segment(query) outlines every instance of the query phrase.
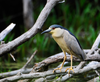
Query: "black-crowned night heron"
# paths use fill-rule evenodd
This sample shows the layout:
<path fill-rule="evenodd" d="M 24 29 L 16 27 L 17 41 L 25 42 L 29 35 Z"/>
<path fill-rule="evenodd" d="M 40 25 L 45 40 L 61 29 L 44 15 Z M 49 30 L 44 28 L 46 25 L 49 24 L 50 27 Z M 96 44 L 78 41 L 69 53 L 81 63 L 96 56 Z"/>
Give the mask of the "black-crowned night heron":
<path fill-rule="evenodd" d="M 64 59 L 61 67 L 53 70 L 53 72 L 56 70 L 60 70 L 60 72 L 62 68 L 65 61 L 67 57 L 66 56 L 66 52 L 71 55 L 71 67 L 66 69 L 65 71 L 67 71 L 69 68 L 69 72 L 68 72 L 69 74 L 71 69 L 74 73 L 74 70 L 72 68 L 72 57 L 73 55 L 77 57 L 83 61 L 84 59 L 85 61 L 85 53 L 84 53 L 80 44 L 77 38 L 69 31 L 65 28 L 59 25 L 51 25 L 48 29 L 42 32 L 42 35 L 44 33 L 48 33 L 52 34 L 52 36 L 57 43 L 60 47 L 64 53 Z"/>

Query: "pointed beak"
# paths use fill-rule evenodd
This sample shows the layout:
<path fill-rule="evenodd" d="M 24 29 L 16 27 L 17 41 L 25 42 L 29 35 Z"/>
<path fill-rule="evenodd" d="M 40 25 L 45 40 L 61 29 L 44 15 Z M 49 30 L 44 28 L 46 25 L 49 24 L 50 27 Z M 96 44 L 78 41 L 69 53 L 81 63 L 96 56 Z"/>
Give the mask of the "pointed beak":
<path fill-rule="evenodd" d="M 44 31 L 41 33 L 41 34 L 50 32 L 51 30 L 52 29 L 48 29 Z"/>

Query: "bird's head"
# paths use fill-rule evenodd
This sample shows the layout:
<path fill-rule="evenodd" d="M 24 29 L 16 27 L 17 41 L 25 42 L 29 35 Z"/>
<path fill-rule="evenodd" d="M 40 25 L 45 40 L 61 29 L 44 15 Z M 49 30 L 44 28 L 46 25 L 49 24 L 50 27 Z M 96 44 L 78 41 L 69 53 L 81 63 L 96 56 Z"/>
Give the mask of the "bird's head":
<path fill-rule="evenodd" d="M 65 28 L 59 25 L 51 25 L 48 29 L 42 32 L 41 34 L 46 33 L 55 34 L 59 35 L 58 34 L 62 33 L 62 29 L 63 29 Z"/>

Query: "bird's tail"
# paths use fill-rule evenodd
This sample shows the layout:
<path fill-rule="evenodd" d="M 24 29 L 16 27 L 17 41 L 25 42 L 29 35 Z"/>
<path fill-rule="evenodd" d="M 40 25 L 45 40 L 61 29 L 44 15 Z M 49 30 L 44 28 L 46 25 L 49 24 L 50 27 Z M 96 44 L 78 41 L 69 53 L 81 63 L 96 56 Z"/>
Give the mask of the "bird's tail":
<path fill-rule="evenodd" d="M 86 57 L 86 55 L 84 51 L 83 50 L 82 56 L 82 60 L 85 61 Z"/>

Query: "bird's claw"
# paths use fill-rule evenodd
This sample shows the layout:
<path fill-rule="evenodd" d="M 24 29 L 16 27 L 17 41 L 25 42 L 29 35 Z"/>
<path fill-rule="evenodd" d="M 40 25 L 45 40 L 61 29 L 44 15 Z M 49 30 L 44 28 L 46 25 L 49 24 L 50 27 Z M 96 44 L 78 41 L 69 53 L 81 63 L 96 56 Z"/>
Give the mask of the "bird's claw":
<path fill-rule="evenodd" d="M 56 70 L 60 70 L 60 73 L 62 68 L 62 67 L 58 68 L 57 68 L 53 70 L 53 74 L 55 71 Z"/>
<path fill-rule="evenodd" d="M 68 67 L 65 71 L 65 73 L 68 69 L 69 70 L 68 75 L 72 69 L 73 73 L 74 71 L 71 66 L 69 69 Z"/>

